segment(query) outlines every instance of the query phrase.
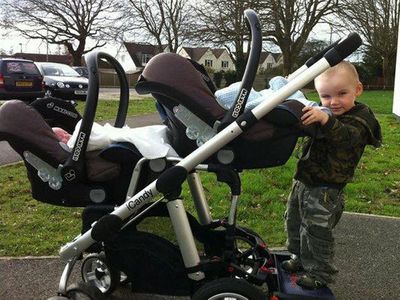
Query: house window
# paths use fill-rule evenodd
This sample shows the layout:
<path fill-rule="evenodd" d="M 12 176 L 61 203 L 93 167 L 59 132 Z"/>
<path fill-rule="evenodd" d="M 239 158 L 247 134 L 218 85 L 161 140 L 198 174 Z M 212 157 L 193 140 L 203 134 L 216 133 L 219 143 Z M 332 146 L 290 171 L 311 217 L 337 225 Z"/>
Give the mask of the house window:
<path fill-rule="evenodd" d="M 151 57 L 151 55 L 149 54 L 142 54 L 142 65 L 146 65 L 150 59 Z"/>
<path fill-rule="evenodd" d="M 213 61 L 208 59 L 206 59 L 205 62 L 205 67 L 212 67 L 213 65 Z"/>
<path fill-rule="evenodd" d="M 221 67 L 224 68 L 229 68 L 229 62 L 227 61 L 221 61 Z"/>
<path fill-rule="evenodd" d="M 271 69 L 273 64 L 271 63 L 267 63 L 267 69 Z"/>

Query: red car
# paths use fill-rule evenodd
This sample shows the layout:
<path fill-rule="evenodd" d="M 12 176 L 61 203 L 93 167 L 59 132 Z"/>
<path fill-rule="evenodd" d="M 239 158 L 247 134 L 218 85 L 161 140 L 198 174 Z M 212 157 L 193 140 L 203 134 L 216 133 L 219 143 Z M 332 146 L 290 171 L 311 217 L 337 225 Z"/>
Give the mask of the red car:
<path fill-rule="evenodd" d="M 19 99 L 25 101 L 31 101 L 44 96 L 44 88 L 43 77 L 34 62 L 30 60 L 11 58 L 0 59 L 0 100 Z"/>

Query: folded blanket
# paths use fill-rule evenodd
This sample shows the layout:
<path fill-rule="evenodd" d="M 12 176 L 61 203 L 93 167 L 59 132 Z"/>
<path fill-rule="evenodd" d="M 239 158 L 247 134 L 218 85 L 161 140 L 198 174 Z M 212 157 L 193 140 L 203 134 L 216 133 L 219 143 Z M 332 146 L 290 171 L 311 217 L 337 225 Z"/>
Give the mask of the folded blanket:
<path fill-rule="evenodd" d="M 164 125 L 157 125 L 134 128 L 129 128 L 127 125 L 122 128 L 117 128 L 107 123 L 104 126 L 94 122 L 93 125 L 87 148 L 87 151 L 102 149 L 114 142 L 129 142 L 135 145 L 136 147 L 145 158 L 152 159 L 160 158 L 168 156 L 178 156 L 174 149 L 170 145 L 167 136 L 167 127 Z M 70 149 L 72 149 L 75 143 L 80 127 L 81 121 L 78 122 L 72 135 L 67 144 Z"/>
<path fill-rule="evenodd" d="M 264 101 L 268 101 L 268 98 L 272 96 L 274 92 L 277 91 L 288 83 L 287 79 L 281 76 L 276 76 L 269 81 L 270 88 L 259 91 L 256 91 L 252 88 L 250 93 L 246 104 L 245 111 L 250 110 L 257 106 L 259 104 Z M 226 109 L 229 109 L 234 103 L 239 92 L 241 82 L 236 82 L 227 87 L 220 90 L 216 91 L 215 95 L 218 103 Z M 286 99 L 296 100 L 302 103 L 306 106 L 318 106 L 322 110 L 331 115 L 330 109 L 325 107 L 319 106 L 316 102 L 308 100 L 301 91 L 297 91 Z"/>

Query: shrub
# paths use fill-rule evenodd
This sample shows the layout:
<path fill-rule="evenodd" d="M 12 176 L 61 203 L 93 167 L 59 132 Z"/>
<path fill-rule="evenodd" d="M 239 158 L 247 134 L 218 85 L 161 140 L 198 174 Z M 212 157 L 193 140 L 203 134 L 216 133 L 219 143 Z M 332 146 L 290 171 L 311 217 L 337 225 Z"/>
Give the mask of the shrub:
<path fill-rule="evenodd" d="M 226 82 L 226 86 L 227 86 L 235 82 L 236 82 L 236 72 L 232 70 L 229 70 L 225 72 L 224 77 Z"/>
<path fill-rule="evenodd" d="M 221 83 L 224 75 L 224 71 L 219 71 L 214 73 L 214 82 L 217 88 L 220 88 L 221 87 Z"/>

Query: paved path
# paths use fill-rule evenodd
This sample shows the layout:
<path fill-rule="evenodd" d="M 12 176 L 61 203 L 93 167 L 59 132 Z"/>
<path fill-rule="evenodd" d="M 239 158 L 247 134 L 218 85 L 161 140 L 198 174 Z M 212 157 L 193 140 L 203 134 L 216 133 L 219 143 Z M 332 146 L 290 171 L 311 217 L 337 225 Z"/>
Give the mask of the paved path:
<path fill-rule="evenodd" d="M 375 216 L 352 214 L 345 213 L 335 231 L 337 244 L 336 253 L 336 263 L 340 271 L 336 284 L 331 287 L 338 300 L 393 300 L 400 299 L 400 243 L 399 239 L 400 227 L 400 219 Z M 27 299 L 45 299 L 55 295 L 63 268 L 62 262 L 57 258 L 47 258 L 13 259 L 1 258 L 0 263 L 0 299 L 18 300 Z M 141 300 L 162 299 L 187 299 L 183 298 L 164 297 L 153 295 L 144 295 L 132 294 L 128 288 L 121 288 L 110 299 L 137 299 Z M 79 280 L 79 268 L 75 268 L 73 281 Z"/>

